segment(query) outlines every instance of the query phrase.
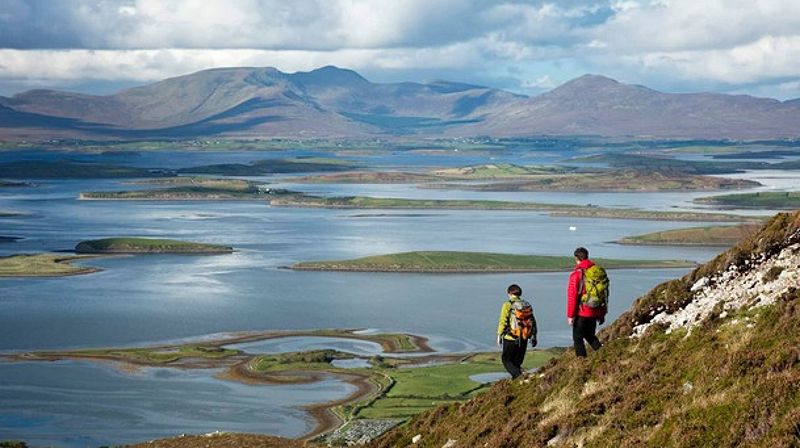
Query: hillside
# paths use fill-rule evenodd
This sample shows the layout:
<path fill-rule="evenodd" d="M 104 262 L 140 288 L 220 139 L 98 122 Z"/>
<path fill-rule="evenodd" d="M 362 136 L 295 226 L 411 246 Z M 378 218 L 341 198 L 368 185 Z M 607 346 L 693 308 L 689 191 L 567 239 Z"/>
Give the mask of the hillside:
<path fill-rule="evenodd" d="M 270 67 L 214 68 L 100 96 L 40 89 L 0 98 L 0 140 L 67 138 L 100 139 L 190 138 L 205 136 L 248 138 L 330 139 L 387 137 L 409 135 L 454 137 L 473 136 L 512 137 L 543 135 L 697 139 L 768 139 L 797 137 L 800 126 L 800 102 L 746 96 L 703 93 L 677 94 L 660 92 L 641 86 L 626 84 L 598 75 L 584 75 L 540 96 L 530 98 L 498 89 L 447 81 L 386 83 L 373 83 L 351 70 L 328 66 L 307 72 L 285 73 Z"/>
<path fill-rule="evenodd" d="M 659 285 L 644 296 L 600 335 L 606 346 L 583 361 L 570 352 L 521 381 L 502 381 L 487 392 L 465 403 L 435 408 L 373 442 L 371 447 L 389 447 L 416 446 L 426 447 L 619 446 L 796 446 L 800 445 L 800 260 L 800 212 L 776 215 L 761 231 L 682 278 Z"/>

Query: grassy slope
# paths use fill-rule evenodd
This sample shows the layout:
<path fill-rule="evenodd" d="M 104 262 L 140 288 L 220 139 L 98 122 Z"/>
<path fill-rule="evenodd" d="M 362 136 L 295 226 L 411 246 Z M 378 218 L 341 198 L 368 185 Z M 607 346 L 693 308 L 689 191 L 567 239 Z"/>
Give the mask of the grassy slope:
<path fill-rule="evenodd" d="M 717 196 L 696 199 L 695 202 L 702 203 L 733 207 L 754 208 L 783 209 L 792 210 L 800 208 L 800 192 L 760 192 L 756 193 L 748 193 Z"/>
<path fill-rule="evenodd" d="M 772 306 L 723 317 L 718 314 L 697 326 L 689 336 L 685 330 L 667 334 L 656 327 L 639 339 L 628 338 L 634 325 L 648 322 L 656 310 L 677 310 L 691 300 L 690 286 L 701 278 L 735 265 L 746 270 L 746 261 L 755 254 L 773 255 L 786 245 L 800 242 L 800 212 L 778 215 L 757 234 L 684 277 L 660 285 L 641 298 L 609 328 L 600 334 L 607 345 L 584 361 L 568 353 L 548 365 L 541 373 L 521 382 L 504 381 L 466 403 L 440 407 L 419 416 L 408 425 L 391 432 L 372 443 L 372 447 L 407 446 L 412 436 L 422 433 L 421 447 L 440 447 L 449 439 L 457 439 L 459 446 L 521 447 L 526 446 L 667 446 L 797 446 L 800 442 L 800 292 L 796 288 Z"/>
<path fill-rule="evenodd" d="M 541 256 L 472 252 L 418 251 L 367 257 L 351 260 L 310 262 L 297 264 L 292 267 L 296 269 L 321 270 L 393 271 L 397 272 L 438 271 L 531 271 L 566 270 L 574 268 L 574 260 L 570 257 Z M 597 262 L 608 268 L 669 267 L 680 267 L 691 266 L 693 263 L 680 261 L 624 260 L 598 259 Z"/>
<path fill-rule="evenodd" d="M 122 237 L 118 238 L 110 238 L 86 241 L 79 243 L 74 250 L 78 253 L 227 253 L 232 251 L 232 248 L 226 246 L 180 241 L 168 239 L 140 238 L 129 237 Z"/>
<path fill-rule="evenodd" d="M 75 266 L 71 265 L 70 261 L 82 258 L 78 256 L 68 256 L 44 253 L 45 254 L 22 254 L 3 257 L 0 257 L 0 277 L 31 277 L 64 276 L 84 274 L 97 272 L 97 268 Z"/>
<path fill-rule="evenodd" d="M 732 246 L 759 230 L 761 226 L 754 223 L 746 223 L 735 226 L 709 226 L 670 230 L 629 237 L 620 240 L 619 244 L 642 245 L 668 245 L 691 246 Z"/>

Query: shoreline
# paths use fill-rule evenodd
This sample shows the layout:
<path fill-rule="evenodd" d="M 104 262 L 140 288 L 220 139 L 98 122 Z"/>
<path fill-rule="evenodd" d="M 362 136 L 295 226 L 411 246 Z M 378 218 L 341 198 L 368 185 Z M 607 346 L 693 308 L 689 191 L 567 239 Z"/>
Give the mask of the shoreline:
<path fill-rule="evenodd" d="M 78 351 L 46 352 L 29 352 L 9 354 L 0 354 L 0 360 L 15 362 L 48 362 L 68 360 L 109 364 L 121 372 L 132 375 L 143 367 L 166 367 L 180 369 L 225 369 L 213 376 L 218 380 L 252 384 L 288 385 L 314 383 L 331 376 L 355 386 L 356 390 L 345 397 L 320 403 L 309 404 L 301 407 L 316 423 L 313 429 L 295 439 L 302 441 L 308 441 L 331 432 L 346 422 L 334 411 L 336 407 L 354 403 L 382 392 L 385 388 L 373 380 L 373 375 L 355 370 L 334 367 L 319 369 L 278 371 L 274 372 L 255 372 L 249 369 L 249 363 L 259 355 L 237 350 L 237 354 L 216 358 L 190 357 L 167 362 L 159 362 L 129 358 L 119 354 L 104 354 L 102 350 L 113 351 L 113 347 L 88 350 L 82 353 Z M 183 346 L 196 344 L 217 348 L 241 343 L 292 337 L 337 337 L 378 343 L 385 349 L 385 353 L 406 353 L 394 338 L 384 337 L 392 334 L 357 334 L 358 329 L 337 330 L 244 332 L 223 334 L 208 340 L 147 346 L 151 350 L 172 350 Z M 410 353 L 433 353 L 424 336 L 402 333 L 415 348 Z M 449 355 L 434 355 L 411 358 L 410 364 L 423 364 L 435 360 L 454 359 Z M 136 350 L 132 347 L 117 350 Z M 90 350 L 100 351 L 93 355 Z M 380 374 L 376 369 L 374 375 Z"/>

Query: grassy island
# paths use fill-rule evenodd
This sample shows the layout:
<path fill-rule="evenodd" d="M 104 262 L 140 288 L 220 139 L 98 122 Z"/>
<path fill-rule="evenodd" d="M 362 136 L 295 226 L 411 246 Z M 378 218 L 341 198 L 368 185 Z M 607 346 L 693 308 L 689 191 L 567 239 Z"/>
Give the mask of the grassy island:
<path fill-rule="evenodd" d="M 290 267 L 297 270 L 373 272 L 412 272 L 435 273 L 486 273 L 509 272 L 540 272 L 570 270 L 574 267 L 574 258 L 568 257 L 501 254 L 495 253 L 432 251 L 419 251 L 366 257 L 350 260 L 306 262 L 296 264 Z M 628 260 L 596 259 L 597 262 L 607 268 L 674 268 L 696 266 L 693 262 L 682 260 Z"/>
<path fill-rule="evenodd" d="M 697 227 L 664 231 L 629 237 L 620 240 L 619 244 L 638 245 L 658 245 L 681 246 L 722 246 L 727 247 L 732 246 L 758 231 L 762 225 L 755 223 L 745 223 L 740 225 L 730 226 L 715 226 Z"/>
<path fill-rule="evenodd" d="M 486 180 L 501 179 L 505 180 L 514 179 L 526 179 L 537 176 L 567 172 L 573 169 L 568 167 L 536 165 L 529 166 L 510 164 L 489 164 L 454 168 L 438 169 L 420 173 L 414 172 L 384 171 L 360 171 L 320 175 L 316 175 L 285 179 L 289 182 L 304 183 L 353 183 L 376 184 L 407 183 L 424 183 L 457 180 Z"/>
<path fill-rule="evenodd" d="M 258 183 L 237 179 L 225 179 L 194 177 L 171 177 L 162 179 L 156 179 L 137 182 L 137 184 L 156 185 L 168 185 L 168 188 L 142 190 L 95 192 L 80 192 L 79 200 L 150 200 L 173 201 L 230 200 L 258 200 L 265 199 L 270 190 L 260 188 Z"/>
<path fill-rule="evenodd" d="M 75 248 L 75 253 L 92 254 L 143 254 L 160 253 L 183 254 L 220 254 L 233 252 L 233 248 L 225 246 L 182 241 L 166 239 L 138 238 L 126 237 L 124 238 L 110 238 L 86 241 L 80 242 Z"/>
<path fill-rule="evenodd" d="M 763 192 L 736 194 L 699 198 L 694 201 L 698 203 L 709 204 L 727 207 L 738 208 L 771 209 L 780 209 L 789 210 L 800 209 L 800 190 L 793 192 Z"/>
<path fill-rule="evenodd" d="M 100 271 L 96 268 L 76 266 L 72 265 L 71 262 L 86 258 L 81 256 L 69 256 L 47 253 L 41 254 L 22 254 L 0 257 L 0 277 L 58 277 L 87 274 Z"/>
<path fill-rule="evenodd" d="M 477 184 L 435 184 L 425 185 L 426 188 L 451 188 L 481 191 L 610 191 L 633 192 L 668 191 L 696 191 L 750 188 L 760 186 L 758 182 L 739 179 L 729 179 L 716 177 L 675 173 L 649 172 L 633 170 L 614 170 L 594 173 L 546 175 L 531 177 L 525 180 Z"/>
<path fill-rule="evenodd" d="M 275 206 L 331 208 L 354 209 L 446 209 L 469 210 L 510 210 L 545 211 L 578 209 L 582 206 L 563 204 L 551 204 L 486 200 L 451 200 L 388 198 L 378 198 L 359 196 L 335 197 L 323 197 L 289 192 L 282 194 L 277 194 L 270 197 L 270 204 Z"/>

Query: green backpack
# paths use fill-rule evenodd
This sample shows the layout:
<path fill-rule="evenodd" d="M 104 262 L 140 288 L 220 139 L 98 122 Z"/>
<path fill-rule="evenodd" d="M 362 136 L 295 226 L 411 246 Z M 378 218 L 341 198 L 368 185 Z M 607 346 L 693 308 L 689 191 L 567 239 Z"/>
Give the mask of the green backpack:
<path fill-rule="evenodd" d="M 607 306 L 610 289 L 610 281 L 606 273 L 605 269 L 596 264 L 582 271 L 582 288 L 581 303 L 591 308 L 598 308 Z"/>

